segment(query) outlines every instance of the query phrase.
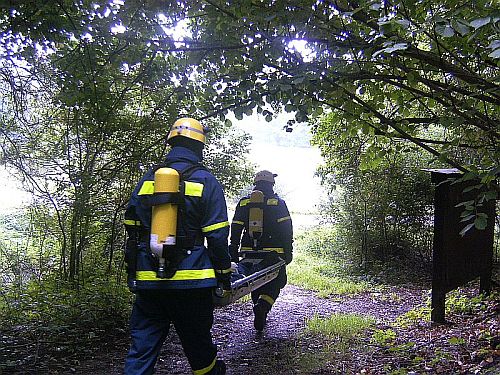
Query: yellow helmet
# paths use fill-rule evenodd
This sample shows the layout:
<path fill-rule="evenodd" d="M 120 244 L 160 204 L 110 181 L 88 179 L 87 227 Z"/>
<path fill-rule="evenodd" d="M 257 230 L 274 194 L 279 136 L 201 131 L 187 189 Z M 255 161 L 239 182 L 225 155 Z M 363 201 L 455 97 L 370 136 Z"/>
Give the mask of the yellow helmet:
<path fill-rule="evenodd" d="M 278 176 L 277 175 L 267 170 L 264 170 L 257 172 L 254 178 L 254 184 L 258 182 L 259 181 L 265 181 L 273 183 L 275 183 L 275 181 L 274 177 Z"/>
<path fill-rule="evenodd" d="M 192 118 L 186 118 L 179 118 L 172 126 L 167 138 L 168 143 L 173 137 L 181 136 L 198 141 L 205 144 L 206 140 L 205 134 L 207 130 L 202 126 L 200 122 Z"/>

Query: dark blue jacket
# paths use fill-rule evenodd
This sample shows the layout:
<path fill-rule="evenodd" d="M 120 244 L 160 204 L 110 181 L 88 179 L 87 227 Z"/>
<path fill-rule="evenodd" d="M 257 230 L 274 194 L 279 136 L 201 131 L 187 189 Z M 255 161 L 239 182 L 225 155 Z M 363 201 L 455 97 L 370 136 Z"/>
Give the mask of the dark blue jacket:
<path fill-rule="evenodd" d="M 249 207 L 250 199 L 249 195 L 243 198 L 237 204 L 231 226 L 231 235 L 230 242 L 231 256 L 235 262 L 238 257 L 238 250 L 242 256 L 247 252 L 258 251 L 268 251 L 277 253 L 288 263 L 292 260 L 293 242 L 293 229 L 291 217 L 288 209 L 284 200 L 279 197 L 272 189 L 259 188 L 264 194 L 264 203 L 263 234 L 257 243 L 257 247 L 254 246 L 253 242 L 248 233 Z"/>
<path fill-rule="evenodd" d="M 151 208 L 144 204 L 144 196 L 151 195 L 154 191 L 154 176 L 155 168 L 148 171 L 135 188 L 129 202 L 125 216 L 125 224 L 128 231 L 134 228 L 142 233 L 136 260 L 135 277 L 129 277 L 129 286 L 134 290 L 166 288 L 179 289 L 210 287 L 217 286 L 215 272 L 225 273 L 229 272 L 230 264 L 227 241 L 229 233 L 229 225 L 227 215 L 227 209 L 222 187 L 213 175 L 203 167 L 193 172 L 186 182 L 184 226 L 198 238 L 197 243 L 180 263 L 177 271 L 171 279 L 157 279 L 155 261 L 148 247 L 149 235 L 151 223 Z M 181 172 L 188 166 L 201 163 L 201 159 L 192 150 L 182 147 L 174 147 L 167 155 L 164 165 Z M 206 246 L 202 243 L 206 238 Z"/>

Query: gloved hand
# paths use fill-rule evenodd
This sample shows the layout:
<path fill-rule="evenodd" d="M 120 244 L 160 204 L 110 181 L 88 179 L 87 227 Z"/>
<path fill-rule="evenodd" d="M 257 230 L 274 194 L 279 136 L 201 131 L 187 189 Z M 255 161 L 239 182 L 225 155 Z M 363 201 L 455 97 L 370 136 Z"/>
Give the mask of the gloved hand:
<path fill-rule="evenodd" d="M 224 273 L 220 273 L 216 272 L 216 276 L 218 284 L 221 284 L 223 290 L 231 290 L 231 272 Z"/>
<path fill-rule="evenodd" d="M 230 269 L 231 273 L 233 273 L 237 272 L 237 263 L 233 262 L 231 262 L 231 266 Z"/>
<path fill-rule="evenodd" d="M 287 266 L 291 262 L 293 258 L 293 254 L 291 253 L 285 253 L 284 259 Z"/>

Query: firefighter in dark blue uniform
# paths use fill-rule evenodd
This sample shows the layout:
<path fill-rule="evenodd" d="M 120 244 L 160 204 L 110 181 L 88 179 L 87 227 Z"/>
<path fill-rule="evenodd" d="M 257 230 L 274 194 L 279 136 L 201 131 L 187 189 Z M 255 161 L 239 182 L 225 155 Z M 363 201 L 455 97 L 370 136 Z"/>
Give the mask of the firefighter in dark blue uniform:
<path fill-rule="evenodd" d="M 150 242 L 152 231 L 152 208 L 168 199 L 168 194 L 155 194 L 155 173 L 159 167 L 150 169 L 138 184 L 131 197 L 125 215 L 125 224 L 128 234 L 125 258 L 127 262 L 128 285 L 136 295 L 130 321 L 132 343 L 125 364 L 125 375 L 152 374 L 162 345 L 168 334 L 171 322 L 175 328 L 194 374 L 225 374 L 225 363 L 217 358 L 217 349 L 212 340 L 211 332 L 214 307 L 212 299 L 213 288 L 222 283 L 227 290 L 230 286 L 231 266 L 227 243 L 229 228 L 226 205 L 222 187 L 213 175 L 201 165 L 203 148 L 205 143 L 205 129 L 198 121 L 190 118 L 182 118 L 175 122 L 166 140 L 172 147 L 161 167 L 171 168 L 179 173 L 181 198 L 174 199 L 177 210 L 177 244 L 167 251 L 167 272 L 159 272 L 159 258 L 151 250 Z"/>
<path fill-rule="evenodd" d="M 259 191 L 263 193 L 262 203 L 253 203 L 250 195 L 243 198 L 237 204 L 231 226 L 230 247 L 231 259 L 235 262 L 241 261 L 238 268 L 245 273 L 251 273 L 263 268 L 279 260 L 278 257 L 284 260 L 288 265 L 292 260 L 293 227 L 291 217 L 285 202 L 273 190 L 276 174 L 264 170 L 257 173 L 254 178 L 254 188 L 252 194 Z M 251 293 L 254 315 L 254 326 L 257 331 L 262 331 L 266 323 L 267 316 L 282 289 L 287 283 L 286 269 L 284 265 L 280 270 L 277 278 Z M 252 224 L 251 211 L 252 207 L 259 207 L 263 208 L 262 227 L 258 236 L 252 236 Z"/>

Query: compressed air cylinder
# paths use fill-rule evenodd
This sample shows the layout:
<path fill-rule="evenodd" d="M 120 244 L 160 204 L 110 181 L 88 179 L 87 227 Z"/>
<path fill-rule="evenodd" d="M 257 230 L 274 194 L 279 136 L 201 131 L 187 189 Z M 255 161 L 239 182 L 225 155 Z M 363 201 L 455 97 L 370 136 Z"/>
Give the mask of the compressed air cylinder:
<path fill-rule="evenodd" d="M 153 206 L 152 213 L 150 244 L 151 251 L 160 257 L 160 263 L 164 260 L 163 245 L 176 245 L 177 215 L 177 204 L 165 203 L 159 205 Z M 160 168 L 155 172 L 154 183 L 154 193 L 175 193 L 179 192 L 179 174 L 175 169 L 169 168 Z"/>
<path fill-rule="evenodd" d="M 255 241 L 261 237 L 263 230 L 263 209 L 261 204 L 260 207 L 251 207 L 249 210 L 249 219 L 248 228 L 249 236 Z M 264 194 L 258 190 L 254 190 L 250 196 L 250 203 L 259 203 L 263 204 L 264 200 Z"/>

